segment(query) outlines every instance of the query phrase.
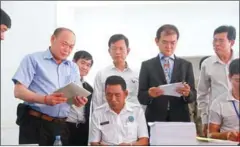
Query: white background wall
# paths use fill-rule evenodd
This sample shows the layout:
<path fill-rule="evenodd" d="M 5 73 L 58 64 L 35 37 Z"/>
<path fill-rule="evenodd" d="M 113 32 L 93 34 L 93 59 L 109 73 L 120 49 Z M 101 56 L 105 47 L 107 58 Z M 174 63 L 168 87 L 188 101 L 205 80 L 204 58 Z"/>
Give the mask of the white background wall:
<path fill-rule="evenodd" d="M 141 62 L 157 55 L 159 51 L 154 41 L 157 29 L 162 25 L 168 23 L 176 25 L 180 32 L 180 39 L 176 51 L 176 55 L 189 57 L 192 56 L 202 56 L 214 54 L 212 47 L 212 38 L 214 29 L 221 25 L 233 25 L 236 29 L 239 32 L 239 2 L 221 2 L 217 1 L 213 2 L 201 2 L 197 1 L 181 2 L 148 2 L 95 2 L 81 3 L 77 2 L 71 3 L 66 3 L 62 2 L 64 6 L 69 8 L 71 11 L 72 25 L 77 35 L 77 39 L 76 50 L 86 49 L 93 55 L 95 62 L 93 67 L 88 77 L 90 83 L 93 83 L 96 72 L 107 65 L 112 61 L 108 53 L 108 48 L 107 44 L 110 36 L 116 33 L 123 33 L 129 38 L 131 51 L 127 59 L 134 69 L 140 69 Z M 235 50 L 239 50 L 239 33 L 238 34 L 234 48 Z M 62 16 L 59 21 L 66 22 Z"/>
<path fill-rule="evenodd" d="M 169 23 L 173 23 L 179 28 L 180 34 L 180 39 L 176 53 L 180 56 L 199 56 L 213 54 L 211 42 L 213 30 L 220 25 L 225 24 L 229 24 L 234 25 L 239 33 L 239 2 L 197 2 L 193 3 L 189 2 L 161 2 L 157 5 L 155 1 L 147 5 L 135 4 L 145 2 L 123 2 L 130 4 L 128 5 L 118 2 L 58 2 L 54 2 L 6 1 L 1 1 L 1 7 L 12 17 L 12 29 L 7 32 L 5 41 L 1 41 L 1 145 L 14 145 L 18 143 L 18 128 L 15 124 L 16 116 L 16 109 L 17 105 L 20 101 L 14 98 L 13 93 L 13 84 L 11 80 L 20 62 L 25 55 L 37 51 L 44 50 L 48 47 L 51 35 L 57 26 L 63 26 L 68 27 L 74 30 L 77 36 L 77 42 L 75 50 L 85 49 L 92 53 L 95 61 L 94 65 L 88 78 L 92 84 L 97 71 L 107 65 L 111 60 L 107 51 L 107 43 L 110 36 L 115 33 L 123 33 L 129 38 L 131 50 L 128 60 L 135 68 L 139 68 L 142 61 L 157 55 L 158 50 L 154 43 L 154 39 L 156 31 L 162 24 Z M 234 49 L 239 50 L 239 37 L 237 37 L 237 41 Z M 74 55 L 72 54 L 69 59 Z"/>

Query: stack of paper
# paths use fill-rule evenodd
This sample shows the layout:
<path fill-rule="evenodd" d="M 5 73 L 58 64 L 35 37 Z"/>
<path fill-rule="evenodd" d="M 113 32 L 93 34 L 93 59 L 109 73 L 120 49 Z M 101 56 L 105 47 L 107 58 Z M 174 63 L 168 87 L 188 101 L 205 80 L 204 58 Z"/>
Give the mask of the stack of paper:
<path fill-rule="evenodd" d="M 192 122 L 156 122 L 153 124 L 148 124 L 151 126 L 150 129 L 150 145 L 196 145 L 198 144 L 196 138 L 196 131 L 195 124 Z"/>
<path fill-rule="evenodd" d="M 176 91 L 177 88 L 184 87 L 183 83 L 181 82 L 177 83 L 175 83 L 163 85 L 161 85 L 158 87 L 164 91 L 164 95 L 166 95 L 178 97 L 183 96 L 177 92 Z"/>

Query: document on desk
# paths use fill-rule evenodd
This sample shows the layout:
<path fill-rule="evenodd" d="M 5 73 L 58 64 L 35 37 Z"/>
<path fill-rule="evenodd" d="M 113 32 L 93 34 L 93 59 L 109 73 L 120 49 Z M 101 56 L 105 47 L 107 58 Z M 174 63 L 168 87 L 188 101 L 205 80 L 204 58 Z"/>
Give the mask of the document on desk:
<path fill-rule="evenodd" d="M 71 105 L 73 102 L 73 98 L 76 96 L 84 97 L 88 97 L 91 93 L 85 89 L 81 86 L 74 83 L 71 83 L 67 85 L 66 86 L 59 89 L 54 92 L 55 93 L 63 93 L 64 95 L 64 97 L 68 98 L 67 103 Z"/>
<path fill-rule="evenodd" d="M 150 125 L 150 145 L 197 145 L 196 134 L 195 122 L 155 122 L 151 124 Z"/>
<path fill-rule="evenodd" d="M 163 85 L 157 86 L 164 91 L 164 94 L 163 95 L 175 96 L 176 97 L 181 97 L 182 95 L 177 92 L 176 91 L 177 88 L 182 87 L 184 86 L 182 82 L 177 82 L 179 83 L 174 83 Z"/>

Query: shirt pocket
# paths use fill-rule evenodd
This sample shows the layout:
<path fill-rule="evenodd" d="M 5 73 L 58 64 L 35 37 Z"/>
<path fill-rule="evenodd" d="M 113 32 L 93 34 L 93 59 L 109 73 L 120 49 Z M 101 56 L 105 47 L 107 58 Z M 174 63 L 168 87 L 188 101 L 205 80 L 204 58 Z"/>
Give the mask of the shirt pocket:
<path fill-rule="evenodd" d="M 72 81 L 71 75 L 66 75 L 65 78 L 64 82 L 65 80 L 65 84 L 68 84 L 75 81 Z"/>
<path fill-rule="evenodd" d="M 137 96 L 138 90 L 138 79 L 136 78 L 130 78 L 126 81 L 127 87 L 128 92 L 129 90 L 129 94 L 130 98 L 132 96 Z"/>
<path fill-rule="evenodd" d="M 127 132 L 126 130 L 127 134 L 127 138 L 129 139 L 132 139 L 137 140 L 137 125 L 138 124 L 129 122 L 128 124 L 127 122 L 126 128 Z"/>
<path fill-rule="evenodd" d="M 118 132 L 116 132 L 116 126 L 115 126 L 112 124 L 104 124 L 106 125 L 102 125 L 101 128 L 102 136 L 102 140 L 105 142 L 113 143 L 114 141 L 114 135 L 115 137 Z"/>

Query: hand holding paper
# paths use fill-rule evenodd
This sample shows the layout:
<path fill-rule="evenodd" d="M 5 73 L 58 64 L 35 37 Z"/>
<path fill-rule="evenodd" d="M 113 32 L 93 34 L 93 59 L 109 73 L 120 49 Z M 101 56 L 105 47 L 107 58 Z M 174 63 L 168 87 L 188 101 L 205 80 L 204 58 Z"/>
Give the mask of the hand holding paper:
<path fill-rule="evenodd" d="M 44 98 L 44 102 L 45 104 L 53 106 L 57 104 L 65 103 L 67 100 L 67 98 L 65 98 L 63 93 L 53 93 L 53 94 L 45 96 Z"/>
<path fill-rule="evenodd" d="M 73 98 L 73 102 L 75 106 L 80 107 L 84 105 L 88 102 L 88 99 L 85 97 L 84 97 L 77 96 Z"/>
<path fill-rule="evenodd" d="M 81 101 L 83 100 L 79 100 L 82 98 L 78 98 L 74 100 L 73 98 L 76 98 L 77 96 L 81 97 L 85 97 L 85 98 L 89 96 L 91 93 L 82 87 L 74 83 L 71 83 L 65 86 L 66 87 L 61 88 L 54 92 L 55 93 L 63 93 L 64 95 L 64 97 L 68 98 L 67 103 L 71 104 L 76 103 L 74 104 L 80 105 L 80 103 L 85 102 L 85 100 Z"/>
<path fill-rule="evenodd" d="M 187 83 L 183 83 L 183 87 L 181 87 L 177 88 L 177 92 L 180 94 L 181 94 L 186 97 L 189 96 L 190 90 L 191 90 L 189 85 Z"/>
<path fill-rule="evenodd" d="M 163 90 L 159 89 L 161 88 L 155 87 L 151 87 L 148 91 L 148 92 L 150 96 L 156 98 L 154 97 L 158 97 L 163 94 Z"/>
<path fill-rule="evenodd" d="M 163 95 L 166 95 L 178 97 L 182 96 L 182 94 L 178 93 L 177 90 L 179 88 L 183 88 L 184 86 L 182 82 L 180 82 L 178 83 L 168 84 L 164 85 L 160 85 L 159 88 L 163 90 Z"/>

